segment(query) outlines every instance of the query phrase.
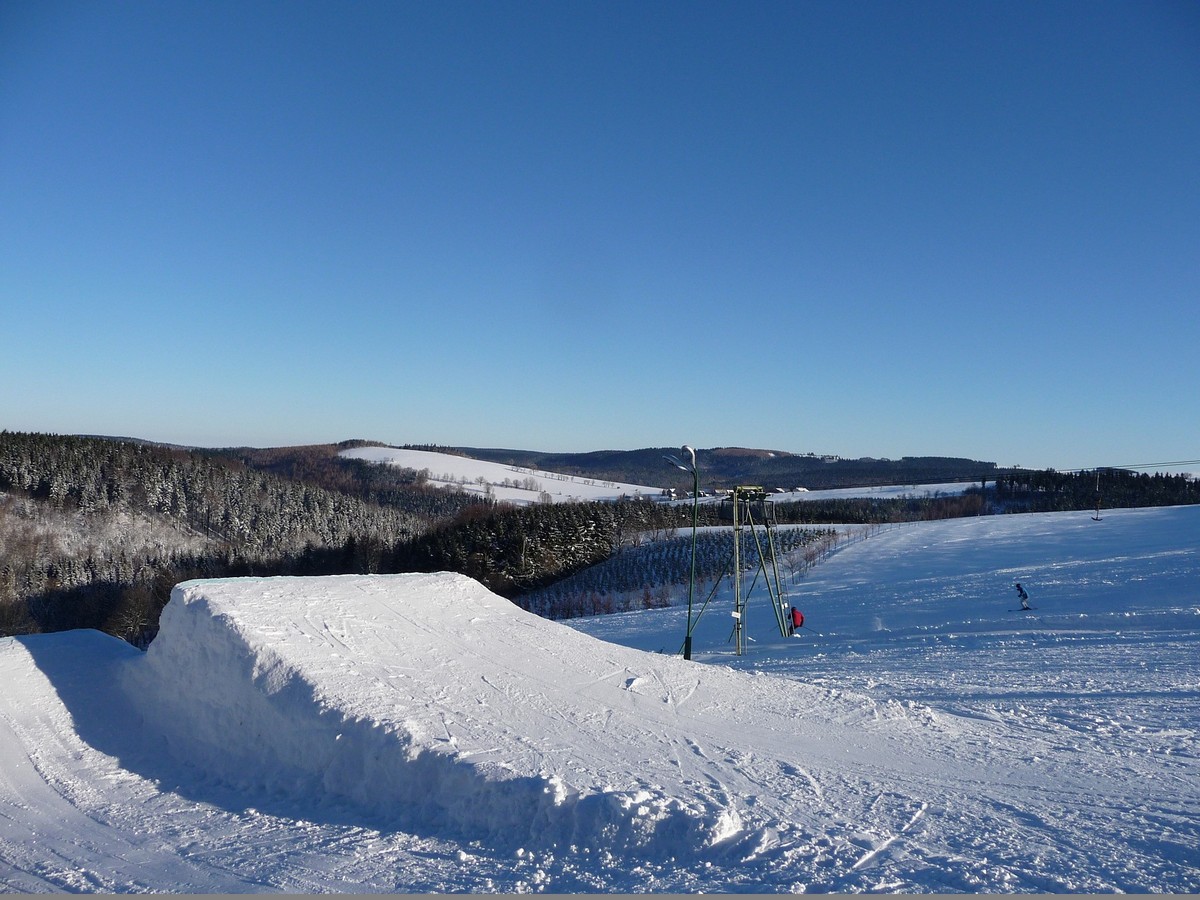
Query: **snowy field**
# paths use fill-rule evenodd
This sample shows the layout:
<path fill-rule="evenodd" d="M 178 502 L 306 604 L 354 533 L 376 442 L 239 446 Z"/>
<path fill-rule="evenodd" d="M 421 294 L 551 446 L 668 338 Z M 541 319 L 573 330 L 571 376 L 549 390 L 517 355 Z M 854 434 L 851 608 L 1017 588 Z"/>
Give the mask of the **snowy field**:
<path fill-rule="evenodd" d="M 0 886 L 12 891 L 363 892 L 687 892 L 1198 892 L 1200 884 L 1200 507 L 1107 511 L 1100 523 L 1081 513 L 989 517 L 898 526 L 847 546 L 788 590 L 808 618 L 800 638 L 780 638 L 760 587 L 751 592 L 746 655 L 733 655 L 726 595 L 696 624 L 694 661 L 652 651 L 680 644 L 687 614 L 681 607 L 558 624 L 535 618 L 459 575 L 218 580 L 181 585 L 165 613 L 162 633 L 146 654 L 94 631 L 0 639 Z M 1029 588 L 1035 611 L 1016 612 L 1015 580 Z"/>
<path fill-rule="evenodd" d="M 662 487 L 627 484 L 508 465 L 440 452 L 388 447 L 362 447 L 340 451 L 339 456 L 427 472 L 430 485 L 495 497 L 499 500 L 521 505 L 543 502 L 546 494 L 551 502 L 574 502 L 646 497 L 655 497 L 661 494 Z"/>
<path fill-rule="evenodd" d="M 421 450 L 372 446 L 342 450 L 340 456 L 428 472 L 428 482 L 432 485 L 481 495 L 486 494 L 499 500 L 520 505 L 543 502 L 546 494 L 552 502 L 602 501 L 622 498 L 657 498 L 662 494 L 662 487 L 621 483 L 507 465 L 453 454 Z M 977 483 L 959 483 L 878 486 L 808 491 L 787 491 L 771 495 L 779 502 L 808 501 L 855 498 L 893 499 L 906 496 L 957 495 Z M 663 485 L 679 484 L 681 477 L 664 461 Z M 704 503 L 720 502 L 717 496 L 700 500 Z M 680 500 L 676 503 L 690 503 L 690 500 Z"/>

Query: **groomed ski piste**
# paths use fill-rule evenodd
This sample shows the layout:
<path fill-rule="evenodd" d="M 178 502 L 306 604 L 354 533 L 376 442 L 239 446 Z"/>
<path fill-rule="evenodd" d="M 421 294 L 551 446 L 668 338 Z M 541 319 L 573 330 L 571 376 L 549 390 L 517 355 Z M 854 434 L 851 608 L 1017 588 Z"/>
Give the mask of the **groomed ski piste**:
<path fill-rule="evenodd" d="M 367 446 L 342 450 L 340 456 L 427 473 L 427 484 L 452 490 L 490 496 L 506 503 L 525 505 L 549 501 L 554 503 L 644 498 L 655 499 L 661 496 L 663 488 L 551 472 L 481 460 L 445 452 L 383 446 Z M 835 489 L 784 491 L 772 496 L 780 502 L 812 501 L 852 498 L 890 499 L 908 496 L 958 495 L 979 484 L 957 482 L 919 485 L 892 485 Z M 720 496 L 707 496 L 701 503 L 720 503 Z M 664 482 L 679 482 L 680 478 L 664 475 Z M 677 500 L 676 503 L 690 503 L 690 500 Z"/>
<path fill-rule="evenodd" d="M 622 497 L 633 499 L 655 497 L 661 493 L 661 488 L 551 472 L 481 460 L 443 452 L 381 446 L 367 446 L 342 450 L 340 456 L 427 473 L 427 484 L 456 491 L 490 496 L 497 500 L 517 505 L 526 505 L 550 501 L 554 503 L 615 500 Z"/>
<path fill-rule="evenodd" d="M 1012 515 L 896 526 L 845 547 L 788 590 L 808 620 L 799 638 L 781 638 L 763 597 L 751 592 L 746 654 L 734 654 L 722 595 L 694 627 L 694 660 L 674 656 L 686 626 L 685 606 L 560 623 L 538 619 L 466 578 L 452 574 L 215 580 L 178 586 L 148 653 L 93 631 L 0 639 L 0 884 L 9 891 L 356 892 L 1197 892 L 1200 888 L 1200 506 L 1079 513 Z M 1013 615 L 1016 580 L 1026 586 L 1037 611 Z"/>

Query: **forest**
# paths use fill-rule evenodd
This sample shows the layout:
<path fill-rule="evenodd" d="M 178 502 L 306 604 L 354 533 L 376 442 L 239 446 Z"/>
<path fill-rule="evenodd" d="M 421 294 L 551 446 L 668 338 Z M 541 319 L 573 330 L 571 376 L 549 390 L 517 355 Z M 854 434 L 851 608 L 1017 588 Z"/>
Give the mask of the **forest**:
<path fill-rule="evenodd" d="M 156 633 L 158 617 L 175 584 L 186 579 L 252 575 L 310 575 L 452 570 L 474 577 L 494 591 L 546 616 L 579 615 L 580 603 L 601 612 L 617 603 L 662 604 L 662 586 L 677 576 L 678 550 L 644 548 L 692 525 L 692 506 L 639 500 L 508 506 L 482 496 L 429 487 L 421 473 L 339 457 L 339 450 L 366 442 L 269 449 L 190 450 L 133 440 L 4 432 L 0 432 L 0 635 L 95 627 L 144 647 Z M 1012 472 L 956 495 L 773 503 L 770 510 L 776 524 L 869 524 L 1028 511 L 1200 503 L 1200 483 L 1186 477 L 1103 470 L 1084 473 Z M 553 590 L 566 579 L 623 556 L 624 574 L 610 584 L 614 568 L 581 591 Z M 698 526 L 727 524 L 728 503 L 699 504 Z"/>
<path fill-rule="evenodd" d="M 4 432 L 0 434 L 0 631 L 14 633 L 84 627 L 101 629 L 135 642 L 149 640 L 173 584 L 186 578 L 252 574 L 325 573 L 369 566 L 377 549 L 406 542 L 429 527 L 429 518 L 400 504 L 383 504 L 305 481 L 277 476 L 232 457 L 130 441 Z"/>
<path fill-rule="evenodd" d="M 869 458 L 851 459 L 829 455 L 801 454 L 733 447 L 698 450 L 703 489 L 724 490 L 739 484 L 758 484 L 769 489 L 803 487 L 813 490 L 888 484 L 926 484 L 947 482 L 992 480 L 1000 472 L 995 463 L 952 457 L 906 457 L 899 460 Z M 662 479 L 663 455 L 679 455 L 679 448 L 652 448 L 636 450 L 608 450 L 583 453 L 546 453 L 531 451 L 472 448 L 454 449 L 426 447 L 444 452 L 460 452 L 474 458 L 599 479 L 638 484 L 658 484 Z"/>
<path fill-rule="evenodd" d="M 620 550 L 603 561 L 541 589 L 520 596 L 519 605 L 545 617 L 557 619 L 669 606 L 683 596 L 692 573 L 692 544 L 690 528 L 657 536 Z M 846 539 L 849 531 L 832 528 L 768 528 L 758 524 L 742 529 L 739 547 L 743 570 L 759 569 L 764 578 L 795 583 L 812 567 Z M 733 564 L 731 528 L 700 530 L 696 538 L 695 576 L 701 597 L 731 575 Z"/>
<path fill-rule="evenodd" d="M 998 478 L 993 491 L 993 502 L 999 511 L 1010 512 L 1064 511 L 1095 508 L 1101 511 L 1105 508 L 1143 507 L 1200 504 L 1200 481 L 1180 474 L 1144 473 L 1118 468 L 1103 469 L 1066 473 L 1049 470 L 1032 470 L 1006 474 Z"/>

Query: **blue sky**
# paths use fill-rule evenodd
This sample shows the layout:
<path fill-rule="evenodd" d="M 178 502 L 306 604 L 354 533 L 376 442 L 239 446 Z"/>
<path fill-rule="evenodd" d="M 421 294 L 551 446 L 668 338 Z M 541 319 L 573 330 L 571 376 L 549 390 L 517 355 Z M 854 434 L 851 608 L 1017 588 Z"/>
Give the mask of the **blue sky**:
<path fill-rule="evenodd" d="M 16 2 L 0 6 L 0 426 L 12 430 L 116 434 L 206 446 L 272 446 L 353 439 L 570 451 L 667 445 L 752 446 L 857 456 L 957 455 L 1009 464 L 1071 468 L 1200 458 L 1200 5 L 1182 2 L 592 3 Z"/>

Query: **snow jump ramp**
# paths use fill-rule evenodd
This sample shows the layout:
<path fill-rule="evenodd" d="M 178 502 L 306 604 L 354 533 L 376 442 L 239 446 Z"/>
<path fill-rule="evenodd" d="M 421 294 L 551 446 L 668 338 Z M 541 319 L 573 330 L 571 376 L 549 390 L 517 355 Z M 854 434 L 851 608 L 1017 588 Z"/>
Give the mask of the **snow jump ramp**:
<path fill-rule="evenodd" d="M 688 703 L 700 682 L 743 675 L 607 644 L 525 612 L 467 577 L 441 573 L 420 575 L 242 578 L 185 582 L 176 587 L 146 657 L 124 671 L 125 689 L 138 700 L 149 729 L 160 732 L 176 758 L 229 785 L 347 806 L 392 827 L 514 846 L 579 845 L 651 856 L 714 852 L 749 838 L 735 797 L 716 774 L 705 774 L 704 717 L 715 712 L 727 733 L 731 710 Z M 638 771 L 661 773 L 663 755 L 677 759 L 678 783 L 647 783 Z M 747 715 L 765 714 L 750 702 Z"/>

